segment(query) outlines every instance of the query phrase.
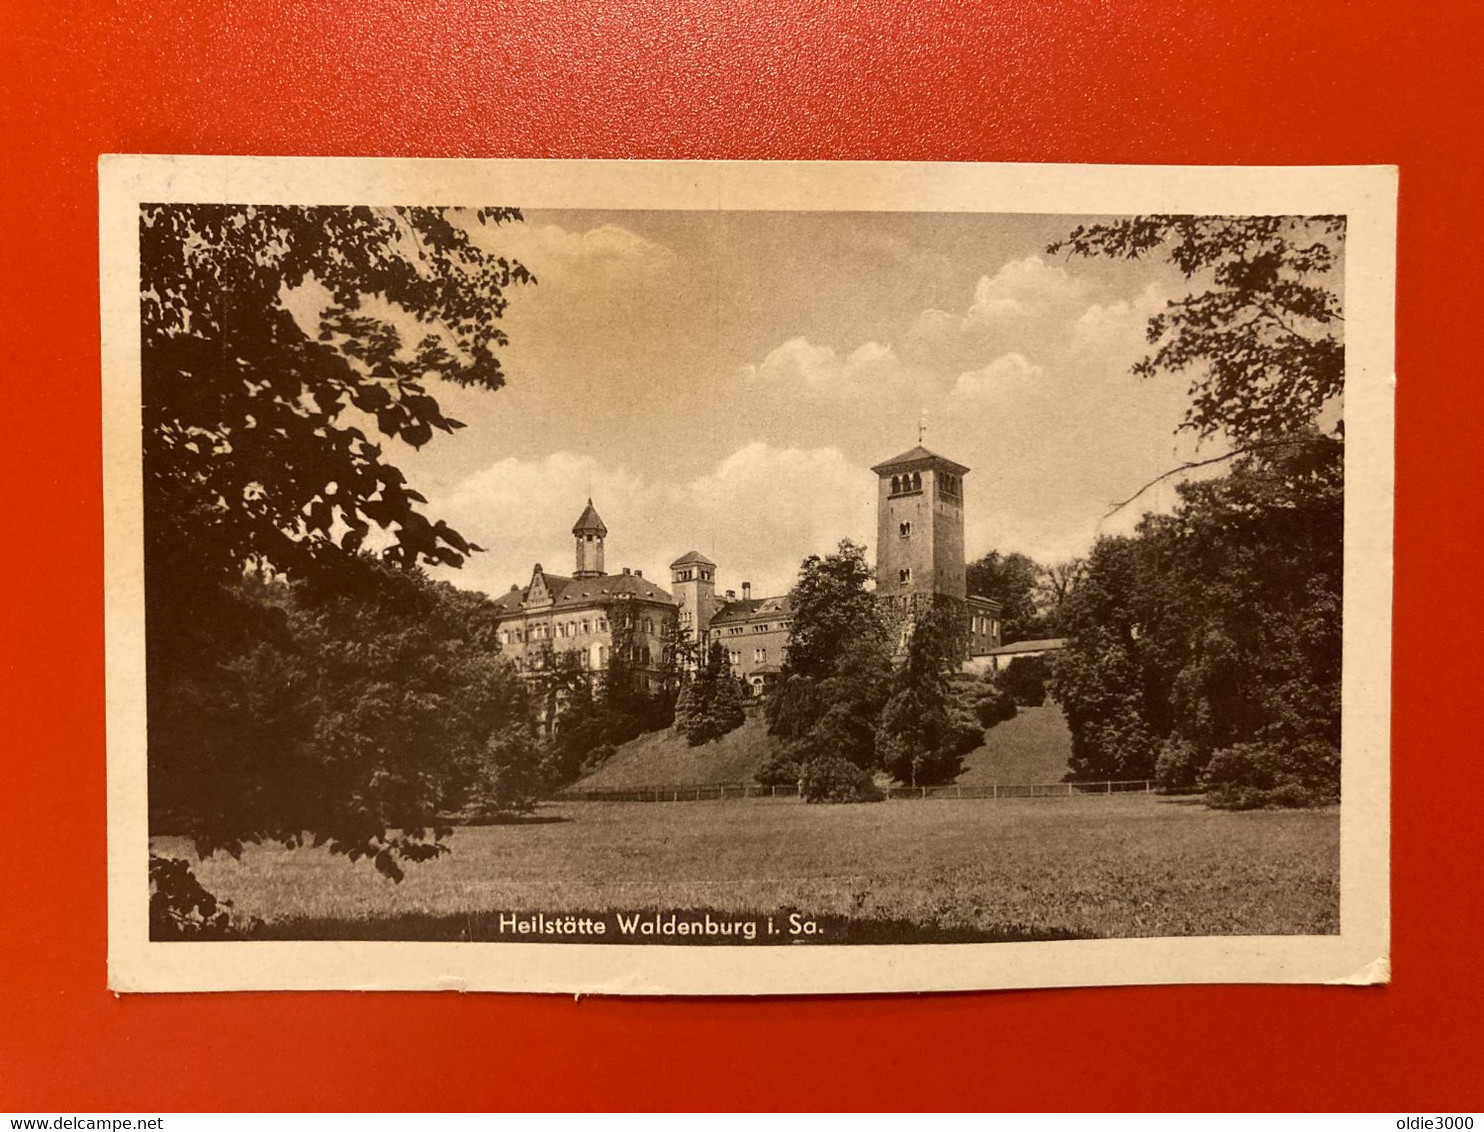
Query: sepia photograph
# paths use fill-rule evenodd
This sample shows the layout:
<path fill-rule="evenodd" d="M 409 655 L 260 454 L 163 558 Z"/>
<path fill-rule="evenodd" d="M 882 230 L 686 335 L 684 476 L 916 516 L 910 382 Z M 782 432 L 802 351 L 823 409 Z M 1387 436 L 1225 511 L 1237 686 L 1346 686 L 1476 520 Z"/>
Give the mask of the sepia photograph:
<path fill-rule="evenodd" d="M 111 985 L 120 990 L 373 986 L 671 993 L 809 992 L 1125 982 L 1385 980 L 1393 172 L 719 164 L 297 161 L 160 157 L 103 161 L 105 476 L 108 498 Z"/>

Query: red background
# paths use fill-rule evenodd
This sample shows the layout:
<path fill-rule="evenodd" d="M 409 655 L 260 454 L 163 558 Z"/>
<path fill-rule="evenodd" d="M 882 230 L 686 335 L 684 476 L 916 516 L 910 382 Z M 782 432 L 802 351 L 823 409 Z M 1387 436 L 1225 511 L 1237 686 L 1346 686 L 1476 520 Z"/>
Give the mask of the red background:
<path fill-rule="evenodd" d="M 235 3 L 194 0 L 11 4 L 3 12 L 3 356 L 0 743 L 6 755 L 0 817 L 5 843 L 0 935 L 0 1108 L 52 1111 L 255 1108 L 752 1107 L 1479 1108 L 1480 994 L 1477 507 L 1480 465 L 1480 22 L 1473 5 L 1244 0 L 869 5 L 850 14 L 803 3 L 483 4 Z M 1394 986 L 1373 989 L 1168 987 L 791 1001 L 637 1001 L 472 995 L 273 994 L 115 998 L 105 990 L 104 734 L 95 158 L 107 151 L 565 157 L 868 159 L 1177 163 L 1399 163 L 1401 174 L 1395 701 Z"/>

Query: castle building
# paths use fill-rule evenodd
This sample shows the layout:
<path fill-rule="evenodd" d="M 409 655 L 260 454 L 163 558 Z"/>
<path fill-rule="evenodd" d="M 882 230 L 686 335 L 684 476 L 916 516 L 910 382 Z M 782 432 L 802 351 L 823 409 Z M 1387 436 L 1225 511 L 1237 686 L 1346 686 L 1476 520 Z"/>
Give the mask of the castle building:
<path fill-rule="evenodd" d="M 538 563 L 525 587 L 517 584 L 495 602 L 503 612 L 497 627 L 503 649 L 520 671 L 534 672 L 570 653 L 581 667 L 596 672 L 608 667 L 617 634 L 629 639 L 632 665 L 645 687 L 658 688 L 665 678 L 664 651 L 675 632 L 698 644 L 701 657 L 717 642 L 726 650 L 732 671 L 758 696 L 775 686 L 786 658 L 793 617 L 790 594 L 754 598 L 750 583 L 717 594 L 717 564 L 694 549 L 671 562 L 670 592 L 625 567 L 617 576 L 605 573 L 604 544 L 608 531 L 590 499 L 573 528 L 576 564 L 571 576 L 548 575 Z M 940 596 L 958 599 L 968 609 L 969 657 L 983 656 L 1000 647 L 1000 606 L 996 601 L 966 594 L 963 481 L 970 469 L 918 446 L 873 468 L 878 478 L 878 525 L 876 545 L 876 591 L 904 647 L 916 614 Z"/>
<path fill-rule="evenodd" d="M 571 577 L 546 573 L 538 562 L 526 586 L 515 584 L 494 602 L 502 611 L 497 629 L 502 649 L 519 671 L 534 672 L 570 653 L 581 668 L 598 671 L 608 667 L 616 635 L 629 638 L 632 665 L 645 688 L 660 687 L 667 625 L 676 615 L 675 602 L 664 589 L 628 568 L 613 576 L 604 571 L 604 545 L 607 529 L 590 500 L 571 532 L 575 539 L 575 568 Z"/>

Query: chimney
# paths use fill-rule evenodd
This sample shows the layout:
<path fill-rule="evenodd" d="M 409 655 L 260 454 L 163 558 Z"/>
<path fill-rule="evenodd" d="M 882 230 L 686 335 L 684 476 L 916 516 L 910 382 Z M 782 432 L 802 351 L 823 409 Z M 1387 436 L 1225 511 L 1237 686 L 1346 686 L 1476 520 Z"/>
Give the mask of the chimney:
<path fill-rule="evenodd" d="M 750 581 L 743 581 L 742 586 L 743 600 L 751 600 L 751 585 Z"/>
<path fill-rule="evenodd" d="M 631 572 L 629 567 L 624 567 L 622 570 L 622 574 L 626 576 L 630 575 Z"/>
<path fill-rule="evenodd" d="M 634 577 L 642 578 L 643 576 L 642 570 L 638 569 L 634 569 Z"/>
<path fill-rule="evenodd" d="M 736 601 L 736 591 L 729 589 L 724 592 L 728 601 Z"/>

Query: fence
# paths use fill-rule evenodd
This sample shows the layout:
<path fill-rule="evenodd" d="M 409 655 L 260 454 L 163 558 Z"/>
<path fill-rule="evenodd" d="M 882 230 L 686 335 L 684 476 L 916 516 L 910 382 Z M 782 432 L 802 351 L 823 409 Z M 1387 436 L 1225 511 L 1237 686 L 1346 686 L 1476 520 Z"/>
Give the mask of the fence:
<path fill-rule="evenodd" d="M 1154 782 L 1148 779 L 1094 782 L 1068 782 L 1035 784 L 949 785 L 913 787 L 902 786 L 889 788 L 885 793 L 888 800 L 1041 798 L 1154 792 Z M 559 800 L 590 802 L 685 802 L 729 799 L 797 797 L 799 792 L 797 785 L 771 786 L 742 783 L 709 785 L 667 785 L 614 790 L 564 791 L 557 796 Z"/>

